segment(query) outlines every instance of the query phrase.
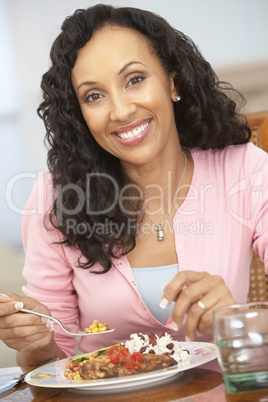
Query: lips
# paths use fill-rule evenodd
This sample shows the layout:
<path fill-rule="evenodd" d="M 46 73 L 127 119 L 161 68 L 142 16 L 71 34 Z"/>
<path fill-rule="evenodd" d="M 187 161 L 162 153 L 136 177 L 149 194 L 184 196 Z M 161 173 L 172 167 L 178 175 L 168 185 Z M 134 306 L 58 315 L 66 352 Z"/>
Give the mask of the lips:
<path fill-rule="evenodd" d="M 118 130 L 111 133 L 118 142 L 124 145 L 130 146 L 135 145 L 143 141 L 147 136 L 151 129 L 151 127 L 152 119 L 144 119 L 135 122 L 127 126 L 118 129 Z"/>
<path fill-rule="evenodd" d="M 144 123 L 137 126 L 131 130 L 126 131 L 122 132 L 117 132 L 116 134 L 122 139 L 129 139 L 134 138 L 138 136 L 143 133 L 148 126 L 149 124 L 149 120 Z"/>

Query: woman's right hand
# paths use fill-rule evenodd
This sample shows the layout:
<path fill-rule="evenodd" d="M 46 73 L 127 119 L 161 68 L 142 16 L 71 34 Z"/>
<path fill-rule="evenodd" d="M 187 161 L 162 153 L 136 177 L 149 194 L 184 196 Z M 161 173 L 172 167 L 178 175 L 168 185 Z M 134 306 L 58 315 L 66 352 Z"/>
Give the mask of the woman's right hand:
<path fill-rule="evenodd" d="M 53 325 L 51 321 L 31 314 L 20 313 L 19 311 L 22 307 L 42 313 L 47 315 L 51 315 L 49 309 L 44 305 L 38 302 L 34 299 L 26 296 L 22 296 L 14 294 L 7 296 L 0 293 L 0 339 L 9 347 L 22 353 L 49 349 L 54 342 Z"/>

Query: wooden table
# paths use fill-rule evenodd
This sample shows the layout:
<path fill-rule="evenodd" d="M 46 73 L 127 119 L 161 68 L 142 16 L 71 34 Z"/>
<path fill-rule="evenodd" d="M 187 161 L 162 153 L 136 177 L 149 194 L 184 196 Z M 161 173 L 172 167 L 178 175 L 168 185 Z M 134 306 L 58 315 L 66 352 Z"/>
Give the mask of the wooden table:
<path fill-rule="evenodd" d="M 239 402 L 248 402 L 268 402 L 268 390 L 256 393 L 246 394 L 227 395 L 220 373 L 200 368 L 193 368 L 182 373 L 163 382 L 153 384 L 137 388 L 132 388 L 114 391 L 82 391 L 67 389 L 34 387 L 25 383 L 18 385 L 11 391 L 0 393 L 0 401 L 21 401 L 25 402 L 32 401 L 80 401 L 105 402 L 138 402 L 164 402 L 168 401 L 199 402 Z M 13 378 L 16 369 L 6 368 L 0 368 L 0 384 L 8 381 Z M 29 367 L 22 367 L 23 372 L 31 368 Z M 17 373 L 21 369 L 17 367 Z"/>

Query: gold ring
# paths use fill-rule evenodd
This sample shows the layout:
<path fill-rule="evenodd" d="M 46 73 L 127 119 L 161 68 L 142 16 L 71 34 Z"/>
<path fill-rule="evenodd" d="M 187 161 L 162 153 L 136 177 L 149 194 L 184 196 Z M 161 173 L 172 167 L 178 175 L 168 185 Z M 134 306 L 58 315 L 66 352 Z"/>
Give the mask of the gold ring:
<path fill-rule="evenodd" d="M 200 308 L 202 308 L 204 312 L 207 310 L 207 309 L 203 303 L 199 300 L 197 303 L 198 304 Z"/>

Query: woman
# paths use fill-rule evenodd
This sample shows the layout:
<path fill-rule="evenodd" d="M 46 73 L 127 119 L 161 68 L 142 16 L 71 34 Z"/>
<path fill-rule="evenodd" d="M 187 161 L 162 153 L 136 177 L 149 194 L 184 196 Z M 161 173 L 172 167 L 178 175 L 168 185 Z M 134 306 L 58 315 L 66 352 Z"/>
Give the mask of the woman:
<path fill-rule="evenodd" d="M 0 296 L 0 337 L 8 346 L 18 350 L 19 364 L 36 364 L 52 357 L 74 355 L 75 340 L 67 336 L 59 329 L 33 315 L 18 313 L 23 303 L 26 308 L 53 315 L 69 326 L 84 328 L 95 319 L 108 323 L 117 331 L 94 337 L 83 337 L 78 346 L 83 353 L 126 340 L 132 332 L 170 333 L 177 339 L 212 341 L 212 310 L 218 306 L 246 301 L 252 246 L 268 266 L 267 244 L 268 166 L 266 154 L 249 143 L 250 129 L 236 110 L 236 104 L 226 95 L 232 88 L 219 82 L 212 69 L 189 38 L 170 27 L 166 21 L 150 12 L 131 8 L 115 8 L 102 4 L 85 10 L 79 10 L 65 21 L 51 51 L 52 66 L 42 79 L 44 99 L 38 110 L 47 130 L 49 173 L 40 176 L 26 207 L 23 219 L 23 235 L 26 258 L 24 272 L 27 284 L 24 290 L 27 296 Z"/>

